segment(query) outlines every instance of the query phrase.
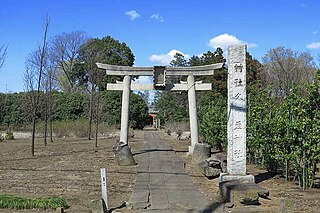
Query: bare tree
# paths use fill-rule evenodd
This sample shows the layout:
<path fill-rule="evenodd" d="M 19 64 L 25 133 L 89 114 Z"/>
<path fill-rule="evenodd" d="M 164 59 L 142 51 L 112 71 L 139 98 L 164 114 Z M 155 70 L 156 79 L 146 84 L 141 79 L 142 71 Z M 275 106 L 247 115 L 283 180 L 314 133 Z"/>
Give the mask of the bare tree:
<path fill-rule="evenodd" d="M 92 124 L 94 113 L 95 109 L 94 111 L 95 106 L 99 108 L 99 102 L 100 96 L 99 87 L 98 85 L 101 78 L 103 77 L 104 73 L 104 72 L 100 70 L 95 67 L 90 67 L 90 64 L 89 66 L 88 79 L 90 87 L 91 87 L 88 91 L 90 97 L 89 110 L 89 114 L 88 119 L 89 117 L 88 130 L 88 140 L 91 140 L 92 128 Z M 99 113 L 97 109 L 96 112 L 96 119 L 99 119 Z M 94 66 L 96 65 L 91 65 Z"/>
<path fill-rule="evenodd" d="M 29 91 L 31 101 L 32 105 L 31 104 L 32 114 L 32 136 L 31 153 L 33 157 L 34 155 L 35 135 L 35 131 L 37 116 L 41 94 L 41 90 L 43 79 L 42 79 L 46 69 L 48 68 L 48 33 L 50 24 L 50 20 L 49 16 L 45 16 L 43 24 L 43 35 L 42 42 L 38 46 L 37 50 L 31 53 L 28 57 L 26 61 L 26 70 L 24 74 L 24 78 L 25 86 L 26 90 Z"/>
<path fill-rule="evenodd" d="M 277 48 L 269 50 L 267 54 L 263 57 L 263 61 L 262 78 L 264 80 L 265 86 L 272 85 L 273 94 L 280 97 L 285 97 L 286 93 L 291 90 L 294 84 L 300 84 L 307 83 L 313 81 L 316 71 L 313 59 L 309 52 L 295 52 L 290 49 L 287 49 L 283 47 L 277 47 Z"/>
<path fill-rule="evenodd" d="M 97 98 L 96 104 L 95 115 L 95 147 L 98 147 L 98 132 L 99 128 L 100 116 L 100 90 L 98 87 Z"/>
<path fill-rule="evenodd" d="M 67 92 L 73 92 L 76 88 L 75 89 L 74 75 L 73 71 L 74 71 L 77 56 L 81 46 L 87 41 L 87 33 L 80 31 L 75 31 L 77 32 L 63 33 L 54 37 L 51 42 L 50 54 L 52 59 L 55 63 L 58 69 L 58 74 L 57 79 L 61 87 Z"/>
<path fill-rule="evenodd" d="M 0 69 L 1 69 L 5 61 L 7 53 L 7 46 L 5 45 L 1 45 L 0 48 Z"/>
<path fill-rule="evenodd" d="M 44 71 L 42 80 L 43 98 L 43 103 L 42 116 L 44 123 L 44 145 L 47 145 L 48 127 L 49 124 L 50 141 L 53 142 L 53 137 L 52 120 L 53 106 L 52 91 L 55 86 L 55 82 L 53 77 L 55 72 L 55 67 L 51 64 L 50 63 L 50 59 L 49 62 L 48 66 Z"/>

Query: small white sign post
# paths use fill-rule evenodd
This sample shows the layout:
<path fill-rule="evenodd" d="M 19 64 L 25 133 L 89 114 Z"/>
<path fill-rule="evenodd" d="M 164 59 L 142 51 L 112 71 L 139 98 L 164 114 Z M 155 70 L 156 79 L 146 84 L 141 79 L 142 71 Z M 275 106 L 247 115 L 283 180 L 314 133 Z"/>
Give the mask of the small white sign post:
<path fill-rule="evenodd" d="M 104 168 L 102 168 L 100 169 L 101 173 L 101 179 L 102 195 L 102 200 L 103 200 L 105 204 L 106 210 L 108 213 L 108 207 L 107 192 L 107 184 L 106 173 L 106 169 Z"/>

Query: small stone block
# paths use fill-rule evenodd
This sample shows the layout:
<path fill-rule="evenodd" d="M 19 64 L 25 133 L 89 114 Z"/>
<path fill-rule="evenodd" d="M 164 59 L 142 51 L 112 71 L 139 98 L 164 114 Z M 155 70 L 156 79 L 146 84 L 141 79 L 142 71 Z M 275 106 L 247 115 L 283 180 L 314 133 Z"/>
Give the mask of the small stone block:
<path fill-rule="evenodd" d="M 198 165 L 201 172 L 202 173 L 207 177 L 210 178 L 216 177 L 220 175 L 221 171 L 221 169 L 219 168 L 214 168 L 209 166 L 208 163 L 209 162 L 204 161 L 198 164 Z"/>
<path fill-rule="evenodd" d="M 230 202 L 226 203 L 224 205 L 225 208 L 233 208 L 234 207 L 234 203 Z"/>
<path fill-rule="evenodd" d="M 269 194 L 268 190 L 267 190 L 260 186 L 254 183 L 245 183 L 240 181 L 234 180 L 233 181 L 229 181 L 221 182 L 219 184 L 220 192 L 223 198 L 226 202 L 231 202 L 235 204 L 236 205 L 242 204 L 243 205 L 258 205 L 259 203 L 259 193 L 263 193 L 264 195 Z"/>
<path fill-rule="evenodd" d="M 211 146 L 209 144 L 203 143 L 197 143 L 199 144 L 195 144 L 193 152 L 192 161 L 196 164 L 197 164 L 205 160 L 211 156 Z"/>

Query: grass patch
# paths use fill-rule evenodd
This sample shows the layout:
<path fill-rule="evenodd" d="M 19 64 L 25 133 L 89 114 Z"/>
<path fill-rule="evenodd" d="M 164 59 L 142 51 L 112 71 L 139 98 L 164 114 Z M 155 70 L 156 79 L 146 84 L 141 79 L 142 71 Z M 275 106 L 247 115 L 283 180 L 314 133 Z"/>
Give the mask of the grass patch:
<path fill-rule="evenodd" d="M 0 194 L 0 208 L 17 209 L 55 209 L 59 207 L 67 207 L 67 205 L 66 201 L 64 197 L 58 197 L 38 198 L 29 198 L 14 196 L 15 195 Z"/>

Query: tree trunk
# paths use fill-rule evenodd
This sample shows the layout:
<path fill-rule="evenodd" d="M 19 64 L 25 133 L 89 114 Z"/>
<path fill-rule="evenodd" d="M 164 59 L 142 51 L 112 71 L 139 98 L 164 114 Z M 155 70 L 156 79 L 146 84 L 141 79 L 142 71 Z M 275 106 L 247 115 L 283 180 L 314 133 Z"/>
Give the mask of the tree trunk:
<path fill-rule="evenodd" d="M 99 89 L 97 96 L 96 112 L 96 121 L 95 136 L 95 147 L 98 147 L 98 135 L 99 119 L 99 115 L 100 115 L 99 113 L 100 109 L 99 111 L 100 105 L 100 91 Z"/>
<path fill-rule="evenodd" d="M 37 84 L 37 91 L 36 96 L 34 100 L 34 106 L 33 104 L 34 109 L 33 109 L 32 128 L 32 141 L 31 152 L 32 156 L 34 156 L 35 136 L 36 118 L 38 107 L 39 102 L 41 93 L 40 94 L 41 86 L 42 75 L 43 73 L 45 64 L 45 60 L 47 44 L 47 39 L 49 27 L 49 17 L 47 16 L 44 23 L 45 27 L 44 28 L 44 32 L 43 43 L 41 47 L 39 47 L 40 52 L 39 53 L 39 65 L 38 70 L 39 68 L 39 74 Z"/>
<path fill-rule="evenodd" d="M 32 156 L 34 156 L 35 144 L 35 132 L 36 116 L 34 111 L 32 121 L 32 141 L 31 152 Z"/>
<path fill-rule="evenodd" d="M 90 97 L 89 106 L 89 117 L 88 132 L 88 140 L 91 140 L 92 124 L 93 111 L 93 107 L 94 91 L 94 86 L 92 85 L 91 93 Z"/>
<path fill-rule="evenodd" d="M 49 75 L 49 95 L 48 100 L 49 98 L 48 105 L 48 112 L 49 110 L 48 114 L 49 128 L 50 139 L 50 142 L 53 142 L 53 137 L 52 132 L 53 134 L 52 123 L 52 70 L 50 70 Z"/>

